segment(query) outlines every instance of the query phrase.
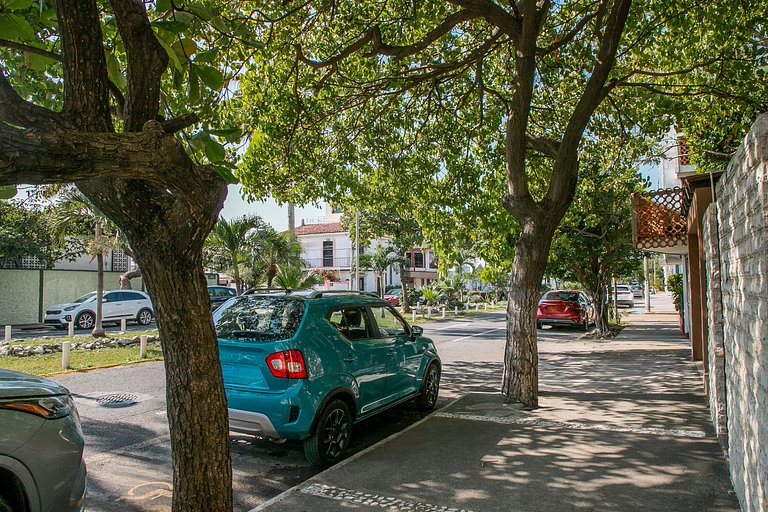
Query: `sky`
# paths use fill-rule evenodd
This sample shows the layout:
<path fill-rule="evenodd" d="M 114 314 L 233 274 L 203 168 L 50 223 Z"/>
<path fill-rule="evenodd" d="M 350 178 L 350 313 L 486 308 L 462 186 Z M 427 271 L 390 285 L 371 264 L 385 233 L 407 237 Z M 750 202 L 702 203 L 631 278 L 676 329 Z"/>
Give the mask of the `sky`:
<path fill-rule="evenodd" d="M 262 202 L 247 203 L 242 197 L 242 187 L 238 185 L 229 185 L 228 193 L 220 216 L 228 220 L 248 214 L 256 214 L 278 231 L 288 230 L 288 223 L 287 206 L 280 206 L 272 199 Z M 296 226 L 301 225 L 302 219 L 316 221 L 324 217 L 324 207 L 317 208 L 311 205 L 306 207 L 297 207 L 295 212 Z"/>

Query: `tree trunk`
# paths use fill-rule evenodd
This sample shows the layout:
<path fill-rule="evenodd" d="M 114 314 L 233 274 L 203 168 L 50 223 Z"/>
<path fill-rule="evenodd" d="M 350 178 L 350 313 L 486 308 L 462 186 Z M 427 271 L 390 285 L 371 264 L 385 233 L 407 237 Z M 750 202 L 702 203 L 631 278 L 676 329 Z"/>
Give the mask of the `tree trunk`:
<path fill-rule="evenodd" d="M 105 337 L 106 335 L 105 331 L 102 326 L 103 312 L 104 282 L 104 261 L 102 249 L 100 247 L 96 255 L 97 263 L 97 286 L 96 309 L 95 320 L 91 335 L 95 337 Z M 95 240 L 96 244 L 100 244 L 102 235 L 101 223 L 97 223 L 95 229 Z"/>
<path fill-rule="evenodd" d="M 536 326 L 536 309 L 540 294 L 540 288 L 545 269 L 554 228 L 545 220 L 531 220 L 523 228 L 523 232 L 516 245 L 508 295 L 507 318 L 507 340 L 505 352 L 505 364 L 502 391 L 507 403 L 521 403 L 523 407 L 531 409 L 538 407 L 538 356 Z"/>
<path fill-rule="evenodd" d="M 207 296 L 207 282 L 204 276 L 200 251 L 160 251 L 148 245 L 136 250 L 147 286 L 156 308 L 156 317 L 163 348 L 166 373 L 166 394 L 173 460 L 174 511 L 232 511 L 232 495 L 228 418 L 217 344 Z"/>
<path fill-rule="evenodd" d="M 598 336 L 601 338 L 605 338 L 610 334 L 610 330 L 608 318 L 608 311 L 605 300 L 605 287 L 600 285 L 597 289 L 591 290 L 591 294 L 594 301 L 595 315 L 595 327 L 598 332 Z"/>
<path fill-rule="evenodd" d="M 119 283 L 120 289 L 125 289 L 129 290 L 132 289 L 130 280 L 141 276 L 142 272 L 140 268 L 126 272 L 120 275 L 118 279 Z"/>
<path fill-rule="evenodd" d="M 401 278 L 401 304 L 404 313 L 410 313 L 410 306 L 408 294 L 408 289 L 406 283 L 407 276 L 404 263 L 400 261 L 399 266 L 399 270 Z"/>

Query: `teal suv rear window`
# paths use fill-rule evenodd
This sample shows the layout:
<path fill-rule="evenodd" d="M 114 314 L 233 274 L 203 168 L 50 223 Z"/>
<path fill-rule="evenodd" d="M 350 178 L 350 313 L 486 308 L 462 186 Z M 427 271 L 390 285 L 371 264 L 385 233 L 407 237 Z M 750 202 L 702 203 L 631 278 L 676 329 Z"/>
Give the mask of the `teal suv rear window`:
<path fill-rule="evenodd" d="M 276 341 L 290 338 L 295 335 L 304 313 L 305 307 L 304 301 L 296 298 L 282 297 L 243 296 L 217 309 L 214 314 L 214 320 L 219 338 L 265 341 Z"/>

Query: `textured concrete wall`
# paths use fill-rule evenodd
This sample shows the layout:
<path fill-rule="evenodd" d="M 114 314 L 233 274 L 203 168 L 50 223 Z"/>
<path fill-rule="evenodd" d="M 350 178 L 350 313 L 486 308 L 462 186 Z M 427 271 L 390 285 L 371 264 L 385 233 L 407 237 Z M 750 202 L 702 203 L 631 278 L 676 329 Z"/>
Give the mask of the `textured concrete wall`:
<path fill-rule="evenodd" d="M 707 278 L 706 299 L 708 316 L 707 320 L 708 344 L 708 361 L 709 373 L 708 377 L 709 401 L 710 410 L 717 435 L 723 446 L 727 448 L 727 412 L 725 356 L 721 280 L 718 227 L 716 212 L 716 205 L 712 204 L 704 215 L 702 226 L 705 261 L 705 274 Z"/>
<path fill-rule="evenodd" d="M 743 510 L 747 512 L 768 511 L 768 115 L 763 114 L 756 122 L 716 187 L 722 279 L 723 346 L 725 353 L 725 387 L 727 393 L 728 449 L 732 479 Z M 717 359 L 717 342 L 712 345 L 710 358 Z"/>
<path fill-rule="evenodd" d="M 0 325 L 34 323 L 38 322 L 39 300 L 39 290 L 40 270 L 20 270 L 0 269 Z"/>
<path fill-rule="evenodd" d="M 38 323 L 41 285 L 40 280 L 41 270 L 0 269 L 0 325 Z M 97 281 L 97 273 L 93 271 L 61 270 L 43 270 L 42 301 L 43 310 L 54 304 L 69 302 L 78 297 L 96 289 Z M 104 272 L 104 290 L 119 289 L 118 279 L 120 272 Z M 140 290 L 142 285 L 141 278 L 131 280 L 132 288 Z"/>

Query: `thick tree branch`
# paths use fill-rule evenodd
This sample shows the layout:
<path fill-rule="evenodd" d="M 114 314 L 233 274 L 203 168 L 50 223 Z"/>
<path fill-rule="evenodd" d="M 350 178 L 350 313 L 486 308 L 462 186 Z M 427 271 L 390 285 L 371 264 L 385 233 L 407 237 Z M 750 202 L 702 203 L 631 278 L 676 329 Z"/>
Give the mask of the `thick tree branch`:
<path fill-rule="evenodd" d="M 595 18 L 603 15 L 607 6 L 607 2 L 602 1 L 599 4 L 597 9 L 592 13 L 584 15 L 569 31 L 548 47 L 539 49 L 537 54 L 544 55 L 549 54 L 556 51 L 570 43 L 577 35 L 579 35 L 590 21 Z"/>
<path fill-rule="evenodd" d="M 194 113 L 190 113 L 163 122 L 162 127 L 165 133 L 172 134 L 184 129 L 201 121 L 198 115 Z"/>
<path fill-rule="evenodd" d="M 594 111 L 604 98 L 605 86 L 610 72 L 613 67 L 630 8 L 632 0 L 616 0 L 609 14 L 602 36 L 592 72 L 565 129 L 557 159 L 558 172 L 552 174 L 545 202 L 557 211 L 565 211 L 569 204 L 575 189 L 578 170 L 577 151 L 584 131 Z"/>
<path fill-rule="evenodd" d="M 448 16 L 422 39 L 410 45 L 390 45 L 383 42 L 380 27 L 376 25 L 371 26 L 360 38 L 340 51 L 335 55 L 321 61 L 309 59 L 304 54 L 301 46 L 296 45 L 297 58 L 314 69 L 318 69 L 333 66 L 371 43 L 371 48 L 367 55 L 380 55 L 401 58 L 413 55 L 425 49 L 462 22 L 479 17 L 468 10 L 462 10 Z"/>
<path fill-rule="evenodd" d="M 526 137 L 526 148 L 532 150 L 536 151 L 550 158 L 556 158 L 559 151 L 560 142 L 558 141 L 544 137 L 540 137 L 528 135 Z"/>
<path fill-rule="evenodd" d="M 521 2 L 519 6 L 522 19 L 522 27 L 515 57 L 515 68 L 517 75 L 517 80 L 506 125 L 505 144 L 505 155 L 507 186 L 502 202 L 506 209 L 512 213 L 522 225 L 538 208 L 530 193 L 526 172 L 526 149 L 528 141 L 527 131 L 536 73 L 536 43 L 543 22 L 551 5 L 548 0 L 542 2 Z"/>
<path fill-rule="evenodd" d="M 61 61 L 60 55 L 41 48 L 34 47 L 29 45 L 0 38 L 0 46 L 12 49 L 45 57 L 57 61 Z"/>
<path fill-rule="evenodd" d="M 128 88 L 124 112 L 125 120 L 125 131 L 140 131 L 145 122 L 154 118 L 159 108 L 161 77 L 166 68 L 169 58 L 157 39 L 150 25 L 144 4 L 141 0 L 109 0 L 115 14 L 119 32 L 125 46 L 127 58 L 127 78 Z"/>
<path fill-rule="evenodd" d="M 35 105 L 21 98 L 15 91 L 4 75 L 2 67 L 0 70 L 0 122 L 4 122 L 9 124 L 26 128 L 40 128 L 50 130 L 60 129 L 65 127 L 64 119 L 58 114 L 50 110 Z"/>
<path fill-rule="evenodd" d="M 78 182 L 102 178 L 118 178 L 148 181 L 169 190 L 182 190 L 193 196 L 200 194 L 199 188 L 205 188 L 199 183 L 205 173 L 197 169 L 176 138 L 165 133 L 159 122 L 153 121 L 147 123 L 144 131 L 119 134 L 111 133 L 23 130 L 0 122 L 0 146 L 5 149 L 0 155 L 0 184 L 30 183 L 41 184 Z"/>
<path fill-rule="evenodd" d="M 514 1 L 510 2 L 513 9 L 512 15 L 492 0 L 448 0 L 453 4 L 468 10 L 478 17 L 482 17 L 491 25 L 497 27 L 509 36 L 517 45 L 521 36 L 522 30 L 522 17 Z"/>
<path fill-rule="evenodd" d="M 112 132 L 113 128 L 109 106 L 109 93 L 107 68 L 100 22 L 100 13 L 95 0 L 56 0 L 56 4 L 62 50 L 64 85 L 63 113 L 78 130 L 96 132 Z"/>

